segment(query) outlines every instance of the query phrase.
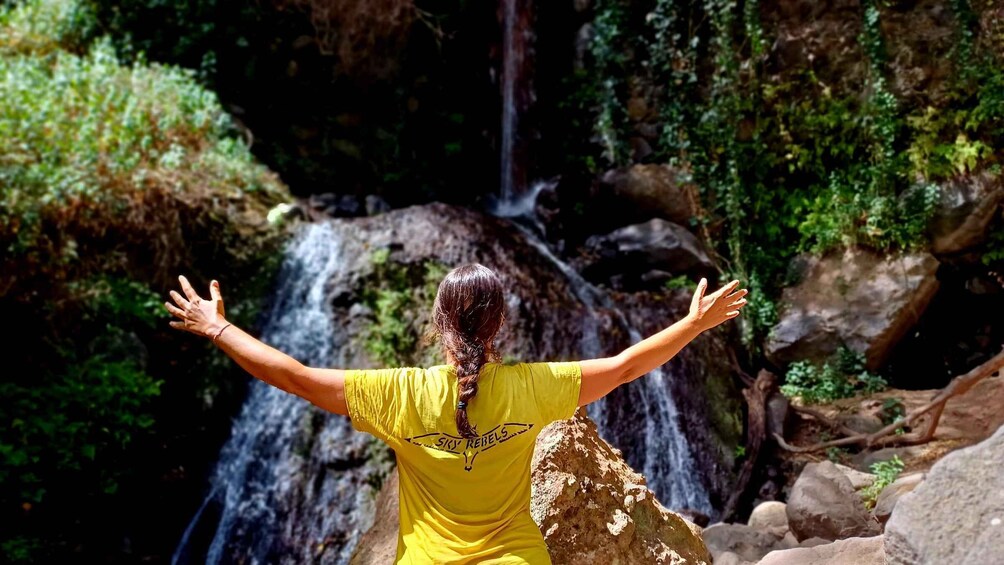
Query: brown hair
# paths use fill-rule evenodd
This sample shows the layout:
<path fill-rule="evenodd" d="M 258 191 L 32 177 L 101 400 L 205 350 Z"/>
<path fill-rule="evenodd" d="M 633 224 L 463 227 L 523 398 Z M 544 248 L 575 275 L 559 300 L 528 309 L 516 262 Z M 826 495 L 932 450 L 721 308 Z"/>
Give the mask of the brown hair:
<path fill-rule="evenodd" d="M 458 404 L 455 418 L 459 435 L 464 438 L 478 437 L 475 427 L 469 421 L 466 406 L 477 394 L 479 373 L 486 362 L 500 360 L 494 341 L 505 320 L 505 304 L 503 287 L 500 279 L 492 270 L 480 264 L 466 264 L 449 272 L 439 286 L 435 300 L 433 318 L 433 335 L 442 340 L 442 345 L 453 358 L 458 378 Z"/>

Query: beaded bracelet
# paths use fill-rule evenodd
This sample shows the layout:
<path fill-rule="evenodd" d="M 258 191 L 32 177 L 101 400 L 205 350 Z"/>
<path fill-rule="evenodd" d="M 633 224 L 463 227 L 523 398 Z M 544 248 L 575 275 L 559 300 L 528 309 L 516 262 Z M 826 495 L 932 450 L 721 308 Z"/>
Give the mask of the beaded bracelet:
<path fill-rule="evenodd" d="M 218 338 L 222 335 L 223 331 L 232 325 L 231 323 L 227 323 L 212 339 L 213 343 L 215 344 Z"/>

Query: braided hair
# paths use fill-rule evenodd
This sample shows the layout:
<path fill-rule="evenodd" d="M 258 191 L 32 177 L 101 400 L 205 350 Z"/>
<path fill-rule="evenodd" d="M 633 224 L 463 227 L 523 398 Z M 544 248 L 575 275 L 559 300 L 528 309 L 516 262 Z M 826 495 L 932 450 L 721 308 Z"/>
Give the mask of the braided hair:
<path fill-rule="evenodd" d="M 467 406 L 478 394 L 478 377 L 485 363 L 500 360 L 494 341 L 505 320 L 504 290 L 500 279 L 492 270 L 480 264 L 467 264 L 452 270 L 440 284 L 435 301 L 433 317 L 433 335 L 440 338 L 443 346 L 453 359 L 458 378 L 458 401 L 455 419 L 459 435 L 464 438 L 473 438 L 478 436 L 475 428 L 468 419 Z"/>

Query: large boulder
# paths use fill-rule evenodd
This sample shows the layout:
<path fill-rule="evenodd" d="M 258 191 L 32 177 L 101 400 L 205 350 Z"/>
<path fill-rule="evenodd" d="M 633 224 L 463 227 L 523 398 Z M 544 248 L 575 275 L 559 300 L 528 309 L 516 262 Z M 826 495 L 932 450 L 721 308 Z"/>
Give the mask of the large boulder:
<path fill-rule="evenodd" d="M 591 236 L 585 243 L 581 268 L 584 276 L 591 280 L 629 288 L 643 286 L 658 286 L 676 275 L 685 274 L 711 276 L 716 269 L 705 247 L 697 237 L 681 225 L 658 218 L 644 223 L 627 226 L 601 236 Z"/>
<path fill-rule="evenodd" d="M 765 353 L 771 361 L 780 366 L 799 360 L 825 361 L 844 345 L 865 355 L 867 368 L 875 369 L 883 364 L 891 349 L 920 317 L 938 289 L 936 274 L 938 262 L 930 253 L 909 253 L 897 255 L 886 255 L 862 248 L 849 248 L 841 252 L 833 252 L 820 257 L 803 255 L 796 259 L 794 266 L 800 273 L 800 282 L 782 291 L 779 323 L 771 329 L 765 345 Z"/>
<path fill-rule="evenodd" d="M 988 227 L 999 210 L 999 206 L 1004 200 L 1004 176 L 982 173 L 977 175 L 960 177 L 941 186 L 939 193 L 940 199 L 929 226 L 932 252 L 937 255 L 948 255 L 961 252 L 978 245 L 984 241 Z"/>
<path fill-rule="evenodd" d="M 825 544 L 775 551 L 767 555 L 758 565 L 883 565 L 887 564 L 882 535 L 872 537 L 856 537 Z"/>
<path fill-rule="evenodd" d="M 383 483 L 377 498 L 373 524 L 361 537 L 349 561 L 349 565 L 369 565 L 393 563 L 396 557 L 397 541 L 399 530 L 399 483 L 398 472 L 396 467 Z"/>
<path fill-rule="evenodd" d="M 406 324 L 417 345 L 428 320 L 434 288 L 429 289 L 428 267 L 435 264 L 448 269 L 467 262 L 477 261 L 497 271 L 506 288 L 509 313 L 498 342 L 503 356 L 528 361 L 615 355 L 633 343 L 632 333 L 648 336 L 662 330 L 688 313 L 692 289 L 652 292 L 608 293 L 573 276 L 508 221 L 455 206 L 434 204 L 397 209 L 375 216 L 333 221 L 329 224 L 338 241 L 339 276 L 330 279 L 327 289 L 338 331 L 348 336 L 366 336 L 374 328 L 375 314 L 361 307 L 373 290 L 387 284 L 387 271 L 405 270 L 406 284 L 395 290 L 412 292 L 409 309 L 397 319 Z M 710 497 L 710 506 L 719 507 L 732 488 L 734 449 L 742 440 L 742 407 L 730 360 L 732 344 L 740 342 L 734 325 L 727 324 L 699 336 L 665 366 L 667 388 L 677 403 L 678 415 L 651 414 L 661 409 L 658 403 L 644 400 L 649 382 L 642 378 L 617 389 L 605 398 L 600 427 L 606 439 L 623 451 L 624 458 L 635 468 L 667 468 L 657 479 L 653 487 L 668 504 L 672 494 L 666 485 L 685 476 L 671 465 L 673 453 L 647 448 L 652 434 L 671 434 L 669 418 L 678 419 L 697 465 L 694 474 Z M 346 340 L 338 354 L 358 366 L 369 356 L 364 339 Z M 640 405 L 645 405 L 651 428 L 631 424 Z M 404 361 L 422 366 L 433 363 L 426 355 L 411 355 Z M 376 260 L 381 250 L 389 251 L 384 263 Z"/>
<path fill-rule="evenodd" d="M 691 219 L 698 214 L 698 194 L 696 186 L 688 181 L 684 173 L 666 165 L 654 164 L 636 164 L 627 168 L 609 171 L 602 177 L 603 195 L 609 194 L 610 211 L 630 223 L 643 221 L 653 218 L 661 218 L 678 224 L 689 225 Z"/>
<path fill-rule="evenodd" d="M 616 450 L 598 436 L 595 425 L 580 412 L 576 418 L 551 424 L 538 435 L 533 461 L 531 513 L 544 535 L 554 564 L 623 563 L 710 564 L 711 557 L 701 538 L 700 528 L 663 507 L 645 485 L 645 478 L 627 465 Z"/>
<path fill-rule="evenodd" d="M 886 526 L 885 549 L 890 563 L 896 565 L 965 563 L 980 564 L 1000 563 L 1004 550 L 1004 475 L 1004 426 L 990 438 L 976 445 L 950 453 L 933 466 L 925 479 L 916 489 L 900 498 Z"/>
<path fill-rule="evenodd" d="M 767 501 L 756 506 L 751 513 L 747 523 L 749 527 L 769 533 L 777 537 L 784 537 L 790 530 L 786 510 L 786 504 L 778 501 Z"/>
<path fill-rule="evenodd" d="M 857 493 L 848 477 L 830 461 L 807 464 L 792 487 L 786 508 L 786 512 L 792 533 L 800 540 L 816 537 L 831 540 L 879 535 L 881 531 L 879 525 L 865 508 L 861 496 Z"/>
<path fill-rule="evenodd" d="M 926 473 L 920 472 L 915 472 L 899 477 L 892 483 L 885 487 L 878 496 L 874 507 L 871 514 L 884 524 L 888 521 L 898 502 L 905 495 L 913 491 L 922 483 L 926 476 Z"/>
<path fill-rule="evenodd" d="M 683 565 L 708 565 L 713 561 L 701 537 L 701 529 L 661 505 L 645 484 L 645 479 L 625 463 L 619 452 L 599 437 L 595 426 L 580 410 L 575 418 L 551 424 L 538 435 L 532 466 L 531 512 L 547 543 L 554 565 L 605 563 L 615 564 L 660 563 Z M 395 555 L 399 518 L 396 511 L 397 483 L 388 481 L 378 499 L 378 511 L 373 527 L 362 538 L 351 561 L 353 565 L 381 565 L 389 562 L 384 556 Z"/>

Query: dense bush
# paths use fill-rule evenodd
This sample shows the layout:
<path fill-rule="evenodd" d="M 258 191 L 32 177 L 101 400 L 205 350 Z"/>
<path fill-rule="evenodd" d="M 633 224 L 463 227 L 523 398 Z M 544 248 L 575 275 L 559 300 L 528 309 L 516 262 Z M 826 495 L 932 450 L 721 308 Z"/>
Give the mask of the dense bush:
<path fill-rule="evenodd" d="M 807 404 L 815 404 L 850 397 L 860 392 L 869 393 L 880 392 L 887 387 L 886 381 L 881 377 L 865 370 L 863 355 L 846 348 L 841 348 L 833 359 L 824 363 L 820 366 L 808 361 L 801 361 L 793 363 L 785 375 L 785 383 L 781 388 L 782 393 L 790 397 L 797 397 Z"/>
<path fill-rule="evenodd" d="M 66 560 L 66 551 L 94 557 L 122 540 L 108 539 L 97 524 L 124 519 L 114 508 L 155 498 L 161 474 L 189 460 L 164 446 L 200 432 L 218 390 L 227 365 L 206 356 L 212 349 L 167 329 L 161 298 L 179 272 L 235 282 L 228 311 L 243 324 L 252 320 L 282 236 L 264 221 L 268 208 L 289 196 L 277 178 L 253 160 L 212 93 L 199 86 L 188 71 L 159 65 L 121 64 L 108 40 L 86 43 L 95 19 L 80 3 L 33 0 L 0 11 L 0 234 L 4 265 L 0 275 L 0 311 L 11 330 L 2 344 L 7 365 L 0 383 L 0 419 L 7 423 L 0 433 L 0 508 L 2 560 Z M 188 446 L 192 454 L 203 453 L 197 442 Z"/>
<path fill-rule="evenodd" d="M 747 281 L 752 290 L 747 338 L 754 344 L 774 322 L 773 294 L 783 286 L 786 266 L 795 253 L 858 244 L 889 252 L 924 245 L 927 222 L 939 196 L 938 184 L 955 175 L 982 170 L 999 171 L 1004 133 L 998 125 L 1004 116 L 1004 69 L 991 29 L 981 29 L 975 10 L 993 10 L 982 3 L 953 0 L 954 36 L 951 49 L 935 55 L 952 61 L 955 73 L 946 80 L 945 95 L 916 106 L 897 99 L 888 85 L 894 70 L 886 51 L 881 19 L 890 7 L 875 1 L 862 2 L 857 43 L 861 49 L 866 82 L 850 90 L 820 79 L 811 63 L 768 69 L 772 39 L 762 25 L 765 17 L 758 1 L 710 0 L 699 2 L 596 0 L 590 64 L 570 81 L 568 109 L 580 114 L 591 107 L 593 121 L 570 133 L 572 140 L 593 139 L 587 155 L 568 160 L 571 167 L 586 165 L 595 170 L 628 164 L 635 159 L 629 141 L 644 134 L 653 151 L 640 159 L 673 164 L 690 174 L 701 188 L 706 217 L 700 219 L 730 276 Z M 657 109 L 657 117 L 629 117 L 629 104 L 641 99 Z M 642 127 L 662 132 L 656 141 Z"/>

